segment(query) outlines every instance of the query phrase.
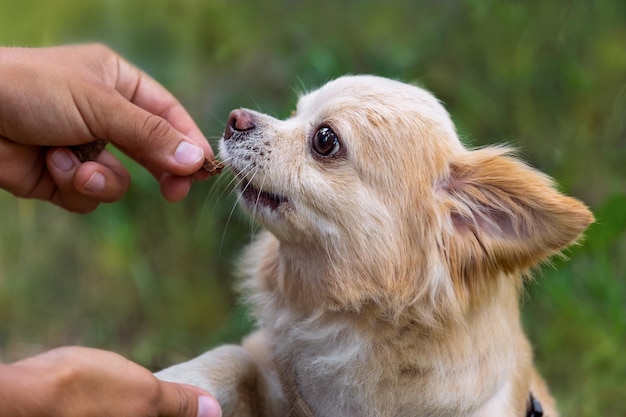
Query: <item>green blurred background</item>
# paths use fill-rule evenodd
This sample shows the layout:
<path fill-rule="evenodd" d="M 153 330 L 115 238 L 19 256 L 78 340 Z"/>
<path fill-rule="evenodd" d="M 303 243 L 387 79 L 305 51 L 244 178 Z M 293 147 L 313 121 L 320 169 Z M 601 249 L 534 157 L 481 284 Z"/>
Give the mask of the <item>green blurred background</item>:
<path fill-rule="evenodd" d="M 466 142 L 472 145 L 505 142 L 519 146 L 528 162 L 555 177 L 565 191 L 589 203 L 598 218 L 583 246 L 568 252 L 569 260 L 544 268 L 524 299 L 524 319 L 540 364 L 566 416 L 626 416 L 626 129 L 626 1 L 539 1 L 535 2 L 475 0 L 459 1 L 282 1 L 250 3 L 236 0 L 174 1 L 0 0 L 0 44 L 26 46 L 95 41 L 106 43 L 160 81 L 181 100 L 214 145 L 219 140 L 229 110 L 243 105 L 281 117 L 288 115 L 299 93 L 344 73 L 371 73 L 422 83 L 445 102 Z M 129 161 L 134 183 L 127 196 L 117 203 L 103 206 L 90 215 L 69 214 L 46 203 L 19 199 L 0 191 L 0 360 L 11 361 L 58 345 L 77 344 L 111 349 L 153 369 L 189 358 L 221 342 L 237 342 L 251 325 L 232 291 L 232 264 L 257 227 L 236 208 L 228 174 L 194 186 L 187 200 L 174 204 L 163 202 L 154 179 Z"/>

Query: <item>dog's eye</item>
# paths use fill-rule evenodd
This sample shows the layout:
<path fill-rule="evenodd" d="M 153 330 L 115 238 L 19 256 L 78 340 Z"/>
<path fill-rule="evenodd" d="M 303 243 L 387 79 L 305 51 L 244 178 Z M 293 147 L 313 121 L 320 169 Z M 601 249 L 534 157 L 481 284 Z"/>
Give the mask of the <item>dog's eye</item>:
<path fill-rule="evenodd" d="M 312 149 L 320 155 L 325 157 L 329 157 L 334 155 L 340 150 L 341 146 L 339 139 L 333 130 L 329 127 L 326 126 L 319 129 L 315 134 L 312 139 Z"/>

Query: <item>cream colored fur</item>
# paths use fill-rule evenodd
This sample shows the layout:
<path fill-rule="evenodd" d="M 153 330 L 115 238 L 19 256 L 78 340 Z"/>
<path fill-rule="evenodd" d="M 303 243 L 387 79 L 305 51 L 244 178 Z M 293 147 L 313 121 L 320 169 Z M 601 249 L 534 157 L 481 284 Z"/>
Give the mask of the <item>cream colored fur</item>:
<path fill-rule="evenodd" d="M 516 159 L 509 148 L 498 147 L 470 150 L 463 146 L 445 109 L 429 92 L 415 86 L 373 76 L 345 76 L 301 97 L 294 115 L 284 122 L 248 109 L 231 115 L 220 154 L 242 184 L 241 203 L 264 228 L 245 256 L 243 289 L 258 320 L 259 330 L 238 346 L 224 346 L 157 374 L 164 379 L 195 384 L 217 394 L 226 416 L 287 416 L 290 405 L 282 384 L 296 391 L 317 416 L 369 417 L 524 416 L 530 391 L 542 402 L 546 417 L 558 417 L 554 402 L 533 366 L 531 349 L 520 324 L 519 297 L 528 270 L 575 242 L 594 218 L 583 204 L 558 192 L 549 178 Z M 330 127 L 339 138 L 340 151 L 326 158 L 317 154 L 311 143 L 320 127 Z M 275 204 L 268 203 L 266 193 L 271 193 Z"/>

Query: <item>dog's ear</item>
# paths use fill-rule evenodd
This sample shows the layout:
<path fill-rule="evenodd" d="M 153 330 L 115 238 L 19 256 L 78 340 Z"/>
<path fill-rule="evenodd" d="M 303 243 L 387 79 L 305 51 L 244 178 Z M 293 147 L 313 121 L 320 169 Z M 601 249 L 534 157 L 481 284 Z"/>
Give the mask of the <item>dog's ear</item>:
<path fill-rule="evenodd" d="M 564 195 L 556 190 L 551 179 L 513 157 L 509 148 L 491 147 L 467 152 L 458 157 L 451 163 L 449 174 L 441 183 L 441 188 L 447 220 L 451 228 L 442 241 L 444 251 L 453 274 L 461 280 L 472 280 L 501 271 L 509 272 L 528 269 L 575 242 L 594 219 L 587 207 L 576 199 Z"/>

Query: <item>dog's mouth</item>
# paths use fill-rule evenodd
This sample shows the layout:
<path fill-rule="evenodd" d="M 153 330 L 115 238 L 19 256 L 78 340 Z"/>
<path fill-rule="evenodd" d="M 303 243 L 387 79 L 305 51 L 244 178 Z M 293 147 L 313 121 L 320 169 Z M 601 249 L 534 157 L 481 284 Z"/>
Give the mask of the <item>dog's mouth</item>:
<path fill-rule="evenodd" d="M 289 201 L 286 197 L 261 190 L 257 188 L 248 181 L 242 181 L 241 188 L 241 195 L 243 200 L 252 207 L 263 206 L 275 210 L 280 206 Z"/>

